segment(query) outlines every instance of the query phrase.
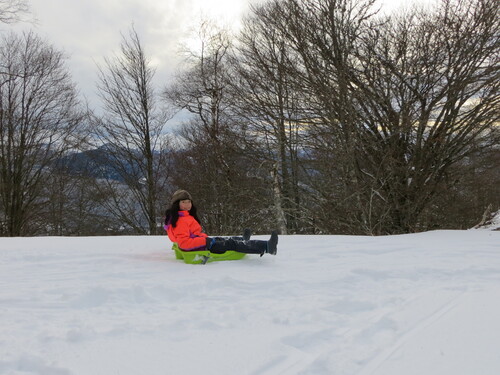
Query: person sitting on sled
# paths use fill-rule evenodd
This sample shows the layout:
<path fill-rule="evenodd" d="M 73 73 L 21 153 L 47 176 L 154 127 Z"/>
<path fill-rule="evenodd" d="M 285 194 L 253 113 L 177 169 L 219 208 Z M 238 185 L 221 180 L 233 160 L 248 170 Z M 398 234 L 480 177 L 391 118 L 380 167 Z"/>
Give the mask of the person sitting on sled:
<path fill-rule="evenodd" d="M 223 253 L 229 250 L 251 254 L 259 254 L 262 256 L 265 252 L 276 256 L 277 250 L 278 236 L 276 232 L 272 232 L 270 239 L 268 241 L 258 240 L 250 240 L 250 231 L 246 229 L 243 237 L 210 237 L 202 231 L 196 208 L 193 203 L 190 193 L 184 190 L 177 190 L 173 195 L 171 201 L 171 206 L 167 210 L 165 214 L 165 229 L 170 240 L 178 245 L 181 250 L 186 251 L 191 251 L 208 250 L 213 253 Z"/>

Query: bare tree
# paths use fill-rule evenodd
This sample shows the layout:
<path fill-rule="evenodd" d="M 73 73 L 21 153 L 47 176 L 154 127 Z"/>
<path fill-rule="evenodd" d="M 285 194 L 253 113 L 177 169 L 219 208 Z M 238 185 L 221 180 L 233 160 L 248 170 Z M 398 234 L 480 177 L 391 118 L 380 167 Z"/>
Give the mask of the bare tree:
<path fill-rule="evenodd" d="M 89 151 L 72 153 L 57 161 L 51 171 L 46 177 L 46 183 L 43 190 L 43 196 L 47 198 L 47 209 L 39 215 L 44 223 L 44 234 L 51 235 L 81 235 L 85 236 L 96 235 L 123 234 L 123 223 L 110 212 L 106 208 L 105 202 L 108 202 L 110 198 L 107 191 L 103 189 L 96 175 L 96 170 L 90 165 L 85 165 L 84 155 Z M 88 158 L 88 164 L 92 164 L 92 159 Z"/>
<path fill-rule="evenodd" d="M 270 27 L 282 14 L 282 8 L 279 2 L 270 2 L 261 6 L 253 8 L 253 14 L 245 19 L 238 40 L 233 59 L 233 64 L 236 78 L 232 80 L 233 84 L 231 94 L 235 101 L 235 111 L 245 120 L 244 124 L 246 132 L 247 149 L 267 171 L 266 193 L 258 196 L 271 195 L 275 221 L 282 234 L 304 230 L 304 224 L 299 185 L 300 173 L 301 129 L 304 124 L 303 94 L 302 87 L 297 81 L 292 73 L 300 62 L 296 52 L 288 46 L 286 36 L 276 27 Z"/>
<path fill-rule="evenodd" d="M 468 229 L 485 222 L 494 213 L 500 210 L 500 166 L 500 149 L 497 147 L 492 149 L 479 149 L 451 167 L 450 171 L 436 194 L 440 198 L 433 200 L 430 206 L 422 214 L 422 220 L 428 228 L 447 228 Z"/>
<path fill-rule="evenodd" d="M 353 71 L 351 79 L 353 101 L 358 105 L 364 121 L 356 130 L 356 153 L 360 158 L 356 169 L 366 185 L 374 194 L 374 205 L 370 206 L 370 216 L 366 216 L 372 232 L 406 232 L 422 229 L 418 218 L 432 202 L 457 163 L 480 148 L 489 147 L 498 142 L 497 132 L 493 131 L 499 119 L 499 46 L 499 2 L 489 0 L 478 0 L 468 3 L 445 0 L 436 9 L 429 11 L 415 9 L 392 19 L 382 26 L 368 32 L 359 55 L 359 68 Z"/>
<path fill-rule="evenodd" d="M 64 62 L 64 55 L 31 32 L 20 35 L 10 34 L 2 38 L 0 52 L 0 210 L 2 217 L 2 231 L 4 235 L 15 236 L 36 233 L 35 224 L 47 202 L 43 195 L 46 174 L 50 172 L 54 162 L 70 149 L 75 149 L 80 141 L 82 118 L 76 90 Z"/>
<path fill-rule="evenodd" d="M 375 1 L 325 0 L 306 2 L 295 0 L 276 0 L 267 5 L 273 12 L 260 11 L 255 14 L 266 27 L 267 35 L 282 37 L 290 57 L 296 55 L 301 58 L 292 62 L 283 60 L 286 82 L 295 82 L 305 99 L 297 112 L 303 123 L 303 154 L 308 158 L 300 162 L 311 174 L 301 183 L 308 187 L 317 225 L 320 230 L 378 234 L 406 232 L 425 229 L 424 214 L 438 198 L 458 163 L 479 148 L 490 147 L 498 142 L 498 133 L 495 129 L 499 116 L 498 74 L 499 40 L 498 1 L 478 0 L 468 2 L 445 0 L 427 12 L 415 7 L 402 15 L 387 17 L 377 16 Z M 253 72 L 262 74 L 269 65 L 269 47 L 261 44 L 254 53 L 262 68 Z M 270 87 L 259 94 L 261 98 L 276 97 L 276 90 Z M 255 103 L 260 109 L 269 107 L 267 103 Z"/>
<path fill-rule="evenodd" d="M 257 13 L 268 29 L 268 35 L 279 35 L 286 47 L 288 56 L 294 56 L 290 61 L 282 61 L 281 72 L 286 72 L 284 78 L 295 86 L 295 91 L 300 93 L 300 106 L 295 106 L 295 118 L 299 120 L 297 126 L 300 131 L 302 160 L 300 164 L 309 177 L 301 177 L 301 182 L 296 184 L 306 187 L 308 204 L 299 206 L 302 211 L 308 211 L 319 231 L 327 232 L 342 229 L 350 225 L 346 219 L 341 227 L 335 224 L 342 220 L 332 207 L 336 201 L 337 208 L 347 216 L 351 216 L 356 207 L 362 205 L 362 197 L 352 194 L 359 189 L 358 178 L 355 173 L 356 157 L 353 151 L 355 142 L 352 132 L 362 119 L 350 94 L 350 72 L 365 24 L 376 12 L 373 8 L 374 1 L 326 0 L 311 2 L 303 2 L 296 0 L 275 0 L 268 5 L 272 12 L 261 11 Z M 339 197 L 353 195 L 349 203 Z"/>
<path fill-rule="evenodd" d="M 190 119 L 185 124 L 180 133 L 184 141 L 184 152 L 180 154 L 190 160 L 178 160 L 183 165 L 189 165 L 189 171 L 183 167 L 181 174 L 177 180 L 178 184 L 188 181 L 187 174 L 193 178 L 189 180 L 189 188 L 198 199 L 203 201 L 204 223 L 208 232 L 220 234 L 233 233 L 241 229 L 243 206 L 248 200 L 248 194 L 254 184 L 245 173 L 248 167 L 244 161 L 245 153 L 240 151 L 241 142 L 238 134 L 237 119 L 231 117 L 229 91 L 230 71 L 228 65 L 229 49 L 231 44 L 228 32 L 209 21 L 203 21 L 199 29 L 199 49 L 188 50 L 183 70 L 179 72 L 174 83 L 165 89 L 164 95 L 167 101 L 177 108 L 190 112 Z"/>
<path fill-rule="evenodd" d="M 132 27 L 127 38 L 123 37 L 120 55 L 106 61 L 106 68 L 99 68 L 99 92 L 104 104 L 105 114 L 100 118 L 94 118 L 96 135 L 100 138 L 112 168 L 118 173 L 120 181 L 108 179 L 106 188 L 113 192 L 108 208 L 124 223 L 140 233 L 156 234 L 158 228 L 159 206 L 168 178 L 167 168 L 168 150 L 168 137 L 162 132 L 170 115 L 159 107 L 153 85 L 154 70 L 147 58 L 136 31 Z"/>

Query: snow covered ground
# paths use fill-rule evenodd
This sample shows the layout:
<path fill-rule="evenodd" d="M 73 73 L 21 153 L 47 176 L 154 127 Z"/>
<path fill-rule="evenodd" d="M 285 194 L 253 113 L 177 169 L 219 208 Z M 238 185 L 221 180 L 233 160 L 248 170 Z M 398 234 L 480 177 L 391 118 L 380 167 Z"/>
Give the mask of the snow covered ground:
<path fill-rule="evenodd" d="M 500 231 L 470 230 L 466 231 L 439 231 L 408 235 L 380 237 L 334 236 L 281 236 L 277 256 L 248 256 L 240 261 L 216 262 L 205 265 L 188 265 L 176 260 L 166 237 L 0 238 L 0 374 L 83 375 L 229 374 L 257 375 L 296 374 L 360 375 L 500 375 Z"/>

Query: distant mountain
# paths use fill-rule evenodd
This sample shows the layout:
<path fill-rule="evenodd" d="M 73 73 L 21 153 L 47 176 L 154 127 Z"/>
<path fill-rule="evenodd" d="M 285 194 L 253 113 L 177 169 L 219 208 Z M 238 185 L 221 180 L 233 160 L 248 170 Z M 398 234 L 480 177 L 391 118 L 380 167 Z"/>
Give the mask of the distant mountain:
<path fill-rule="evenodd" d="M 95 178 L 99 178 L 115 180 L 120 182 L 124 182 L 125 178 L 120 168 L 117 168 L 117 164 L 121 164 L 125 166 L 125 169 L 128 175 L 133 174 L 135 169 L 132 163 L 127 160 L 117 160 L 111 154 L 108 146 L 105 145 L 98 148 L 86 151 L 72 153 L 63 157 L 57 161 L 55 167 L 59 169 L 63 169 L 67 173 L 74 175 L 81 175 Z M 137 176 L 138 179 L 143 176 Z"/>

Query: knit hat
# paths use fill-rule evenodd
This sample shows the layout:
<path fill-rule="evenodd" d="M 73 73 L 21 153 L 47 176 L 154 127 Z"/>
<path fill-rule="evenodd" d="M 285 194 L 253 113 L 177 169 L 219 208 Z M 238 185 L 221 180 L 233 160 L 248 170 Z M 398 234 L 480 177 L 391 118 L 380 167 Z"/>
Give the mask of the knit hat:
<path fill-rule="evenodd" d="M 185 190 L 177 190 L 173 195 L 171 201 L 171 205 L 172 205 L 176 202 L 182 200 L 192 200 L 190 193 Z"/>

